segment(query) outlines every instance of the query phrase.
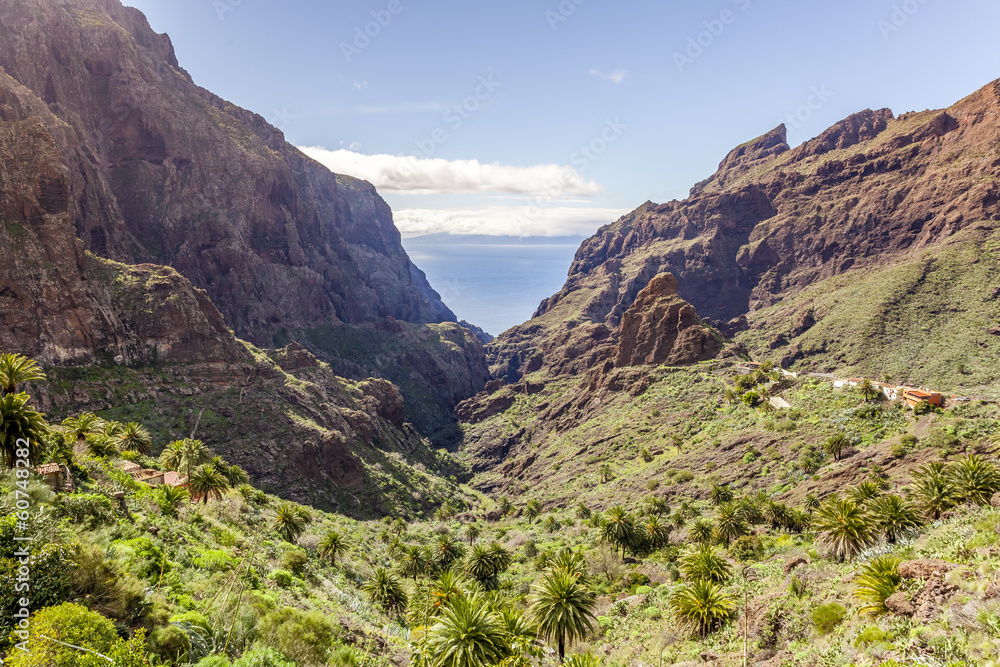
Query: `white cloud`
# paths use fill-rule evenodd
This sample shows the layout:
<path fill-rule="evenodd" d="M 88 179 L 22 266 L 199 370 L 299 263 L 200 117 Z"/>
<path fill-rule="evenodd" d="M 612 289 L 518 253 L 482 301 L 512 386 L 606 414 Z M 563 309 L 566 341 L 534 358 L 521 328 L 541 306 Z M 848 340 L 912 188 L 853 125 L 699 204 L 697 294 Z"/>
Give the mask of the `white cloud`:
<path fill-rule="evenodd" d="M 600 227 L 613 222 L 630 211 L 621 209 L 511 206 L 507 207 L 498 206 L 480 209 L 402 209 L 394 212 L 394 219 L 397 227 L 403 235 L 408 237 L 439 233 L 448 233 L 460 235 L 520 236 L 550 236 L 591 235 Z"/>
<path fill-rule="evenodd" d="M 590 69 L 590 75 L 603 80 L 609 81 L 615 84 L 619 84 L 627 77 L 627 71 L 619 69 L 607 74 L 596 69 Z"/>
<path fill-rule="evenodd" d="M 380 190 L 412 195 L 488 193 L 492 192 L 543 198 L 547 200 L 594 196 L 602 193 L 604 189 L 599 183 L 586 180 L 574 167 L 551 164 L 522 167 L 481 163 L 477 160 L 447 160 L 439 158 L 424 159 L 412 156 L 366 155 L 344 149 L 333 151 L 319 147 L 298 147 L 306 154 L 335 172 L 356 177 L 370 182 Z"/>
<path fill-rule="evenodd" d="M 361 90 L 368 87 L 368 83 L 366 79 L 363 81 L 359 83 L 358 81 L 353 81 L 353 85 L 357 90 Z"/>

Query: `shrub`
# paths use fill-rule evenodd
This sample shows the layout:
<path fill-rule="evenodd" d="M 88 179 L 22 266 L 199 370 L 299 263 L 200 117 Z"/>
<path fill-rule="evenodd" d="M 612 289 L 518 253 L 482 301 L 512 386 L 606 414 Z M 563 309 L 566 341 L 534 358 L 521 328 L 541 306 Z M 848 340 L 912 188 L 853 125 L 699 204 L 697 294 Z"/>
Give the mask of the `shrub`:
<path fill-rule="evenodd" d="M 895 458 L 900 459 L 904 458 L 907 453 L 907 449 L 905 445 L 901 443 L 895 443 L 891 445 L 891 453 Z"/>
<path fill-rule="evenodd" d="M 294 663 L 290 661 L 277 651 L 269 647 L 263 646 L 257 646 L 246 652 L 234 663 L 233 667 L 295 667 Z M 331 664 L 340 667 L 354 667 L 352 665 L 331 659 Z"/>
<path fill-rule="evenodd" d="M 269 578 L 278 586 L 282 588 L 289 588 L 293 583 L 295 579 L 294 575 L 290 571 L 282 569 L 276 569 L 270 573 Z"/>
<path fill-rule="evenodd" d="M 31 554 L 27 560 L 27 566 L 30 572 L 30 599 L 32 607 L 41 608 L 59 604 L 70 597 L 71 590 L 70 573 L 73 566 L 73 551 L 69 546 L 58 544 L 47 544 Z M 26 593 L 15 590 L 21 563 L 14 559 L 1 559 L 0 564 L 0 641 L 6 638 L 14 623 L 13 614 L 20 608 L 19 599 Z"/>
<path fill-rule="evenodd" d="M 117 540 L 111 543 L 111 551 L 135 576 L 145 579 L 159 574 L 164 562 L 164 555 L 162 550 L 153 543 L 151 539 L 145 536 L 125 540 Z"/>
<path fill-rule="evenodd" d="M 812 617 L 812 621 L 815 628 L 819 634 L 824 635 L 828 634 L 834 630 L 846 617 L 847 612 L 846 608 L 838 603 L 832 602 L 820 605 L 813 610 Z"/>
<path fill-rule="evenodd" d="M 900 439 L 901 444 L 908 449 L 912 449 L 915 448 L 919 441 L 915 435 L 911 434 L 904 434 Z"/>
<path fill-rule="evenodd" d="M 874 626 L 867 626 L 858 633 L 854 640 L 854 646 L 858 648 L 865 648 L 872 645 L 889 643 L 893 638 L 890 632 Z"/>
<path fill-rule="evenodd" d="M 56 516 L 67 518 L 74 524 L 85 524 L 89 527 L 94 527 L 102 525 L 111 525 L 116 523 L 116 518 L 114 508 L 110 499 L 102 495 L 94 494 L 75 494 L 61 496 L 55 505 L 55 512 Z"/>
<path fill-rule="evenodd" d="M 196 667 L 231 667 L 231 663 L 228 657 L 219 655 L 211 655 L 203 658 L 196 664 Z"/>
<path fill-rule="evenodd" d="M 688 470 L 683 470 L 676 473 L 674 478 L 677 483 L 685 483 L 689 482 L 695 478 L 694 473 Z"/>
<path fill-rule="evenodd" d="M 651 452 L 646 448 L 641 451 L 640 455 L 643 461 L 648 463 L 653 461 L 654 458 Z"/>
<path fill-rule="evenodd" d="M 298 577 L 303 577 L 308 560 L 305 552 L 298 550 L 289 550 L 284 553 L 282 557 L 282 567 L 290 571 Z"/>
<path fill-rule="evenodd" d="M 81 655 L 81 651 L 55 643 L 57 641 L 75 645 L 107 655 L 119 640 L 118 634 L 112 621 L 79 605 L 65 603 L 58 606 L 45 608 L 35 613 L 30 622 L 31 641 L 29 653 L 16 650 L 11 651 L 6 664 L 16 667 L 77 667 L 109 664 L 93 655 Z"/>
<path fill-rule="evenodd" d="M 316 611 L 303 611 L 287 607 L 269 613 L 260 621 L 257 628 L 264 643 L 277 649 L 292 662 L 298 664 L 324 664 L 331 650 L 336 634 L 334 623 L 323 613 Z"/>
<path fill-rule="evenodd" d="M 235 559 L 225 550 L 199 550 L 196 556 L 192 557 L 192 564 L 199 569 L 209 572 L 219 572 L 230 571 L 235 567 L 236 563 Z"/>
<path fill-rule="evenodd" d="M 755 535 L 746 535 L 738 538 L 733 542 L 729 549 L 731 555 L 740 561 L 745 562 L 759 559 L 763 554 L 764 550 L 762 542 L 759 536 Z"/>
<path fill-rule="evenodd" d="M 655 491 L 659 487 L 660 483 L 658 480 L 648 480 L 646 484 L 647 490 L 651 491 Z"/>

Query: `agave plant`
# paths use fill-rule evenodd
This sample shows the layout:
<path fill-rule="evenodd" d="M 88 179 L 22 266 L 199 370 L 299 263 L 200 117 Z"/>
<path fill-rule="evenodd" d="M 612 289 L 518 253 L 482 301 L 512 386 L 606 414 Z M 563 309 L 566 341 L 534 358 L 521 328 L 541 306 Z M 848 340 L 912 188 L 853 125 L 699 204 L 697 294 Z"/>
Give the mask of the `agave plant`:
<path fill-rule="evenodd" d="M 890 555 L 883 555 L 875 558 L 865 565 L 861 573 L 856 579 L 857 587 L 854 592 L 854 597 L 865 604 L 860 611 L 873 615 L 881 615 L 888 611 L 885 604 L 885 600 L 897 591 L 901 581 L 898 567 L 900 563 L 899 559 Z"/>
<path fill-rule="evenodd" d="M 707 580 L 716 583 L 724 583 L 732 577 L 732 569 L 728 561 L 713 546 L 705 545 L 699 548 L 689 551 L 682 556 L 679 563 L 679 568 L 686 581 L 691 582 L 701 580 Z"/>
<path fill-rule="evenodd" d="M 696 631 L 702 636 L 706 636 L 730 618 L 736 609 L 736 604 L 732 597 L 727 594 L 721 586 L 709 580 L 701 579 L 679 587 L 672 594 L 669 601 L 669 606 L 677 622 Z"/>
<path fill-rule="evenodd" d="M 817 546 L 827 549 L 841 561 L 852 558 L 871 543 L 873 537 L 871 524 L 863 509 L 851 500 L 833 498 L 824 503 L 813 515 L 810 526 L 818 532 Z"/>

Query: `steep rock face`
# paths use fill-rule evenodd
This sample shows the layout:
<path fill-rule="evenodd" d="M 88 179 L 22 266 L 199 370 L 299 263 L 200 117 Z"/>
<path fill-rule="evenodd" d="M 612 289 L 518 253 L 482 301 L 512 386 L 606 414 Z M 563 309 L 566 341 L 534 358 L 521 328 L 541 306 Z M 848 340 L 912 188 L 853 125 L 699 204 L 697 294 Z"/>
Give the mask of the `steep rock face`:
<path fill-rule="evenodd" d="M 670 273 L 657 275 L 639 294 L 622 319 L 614 361 L 616 368 L 643 365 L 684 365 L 715 357 L 722 348 L 722 340 L 703 324 L 692 306 L 678 297 L 678 281 Z"/>
<path fill-rule="evenodd" d="M 452 329 L 446 337 L 427 329 L 421 340 L 441 338 L 442 350 L 431 343 L 404 350 L 413 337 L 382 336 L 383 351 L 397 363 L 393 369 L 414 379 L 403 388 L 411 399 L 439 403 L 433 418 L 420 425 L 431 433 L 449 422 L 452 405 L 479 390 L 488 378 L 481 342 L 454 322 L 455 318 L 404 252 L 389 208 L 369 183 L 332 173 L 285 142 L 282 133 L 259 116 L 235 106 L 195 85 L 177 61 L 168 37 L 154 33 L 141 13 L 114 0 L 0 0 L 0 65 L 6 73 L 0 100 L 0 119 L 43 123 L 50 134 L 49 164 L 36 206 L 60 209 L 81 242 L 65 235 L 55 244 L 43 242 L 55 275 L 85 264 L 84 251 L 113 262 L 170 266 L 196 287 L 190 296 L 218 308 L 211 325 L 261 346 L 282 346 L 295 339 L 359 380 L 382 372 L 379 367 L 336 356 L 347 351 L 311 345 L 309 332 L 326 326 L 371 327 L 397 321 L 418 327 L 427 324 Z M 30 350 L 45 364 L 90 364 L 106 343 L 77 331 L 91 325 L 48 321 L 48 311 L 4 316 L 26 320 L 1 342 L 14 349 Z M 22 301 L 94 321 L 94 330 L 115 329 L 119 323 L 100 324 L 107 312 L 75 313 L 98 295 L 63 277 L 59 288 L 43 294 L 33 281 L 24 281 Z M 219 357 L 212 334 L 200 324 L 202 336 L 190 336 L 180 345 L 191 354 L 201 346 L 206 357 Z M 436 359 L 458 345 L 464 363 L 437 364 Z M 41 333 L 31 328 L 51 328 L 52 346 L 34 344 Z M 152 353 L 157 347 L 148 342 L 125 345 Z M 139 357 L 111 355 L 138 364 Z"/>
<path fill-rule="evenodd" d="M 0 263 L 0 348 L 16 350 L 51 363 L 84 364 L 105 361 L 133 365 L 157 360 L 183 363 L 208 362 L 231 365 L 247 359 L 209 297 L 170 268 L 149 265 L 129 267 L 88 255 L 76 237 L 70 214 L 70 172 L 62 163 L 53 133 L 72 142 L 72 134 L 37 99 L 7 76 L 0 73 L 0 201 L 1 235 Z"/>
<path fill-rule="evenodd" d="M 660 205 L 647 203 L 582 243 L 563 289 L 542 303 L 532 320 L 499 336 L 487 347 L 493 372 L 513 383 L 525 373 L 544 368 L 556 375 L 581 374 L 594 364 L 579 336 L 567 336 L 566 321 L 576 330 L 613 331 L 640 292 L 658 273 L 671 272 L 678 280 L 680 296 L 730 334 L 738 334 L 758 348 L 754 330 L 770 324 L 754 314 L 791 298 L 810 287 L 850 272 L 877 271 L 906 261 L 916 254 L 944 247 L 960 234 L 1000 219 L 1000 82 L 994 82 L 948 109 L 893 116 L 888 110 L 866 111 L 854 115 L 793 150 L 788 150 L 783 126 L 731 152 L 714 176 L 696 185 L 688 199 Z M 804 329 L 789 326 L 789 335 L 766 343 L 779 356 Z M 800 322 L 814 315 L 796 311 L 792 316 Z M 563 363 L 570 349 L 576 363 Z"/>
<path fill-rule="evenodd" d="M 455 320 L 407 258 L 388 207 L 370 184 L 333 174 L 288 145 L 280 132 L 257 115 L 237 107 L 196 86 L 178 64 L 167 36 L 154 34 L 141 13 L 114 0 L 0 1 L 0 67 L 46 102 L 53 113 L 69 125 L 80 141 L 75 150 L 63 150 L 71 170 L 84 172 L 71 179 L 71 215 L 85 246 L 95 254 L 128 263 L 151 262 L 170 265 L 208 292 L 238 336 L 268 346 L 275 331 L 336 320 L 353 324 L 389 316 L 412 322 Z"/>

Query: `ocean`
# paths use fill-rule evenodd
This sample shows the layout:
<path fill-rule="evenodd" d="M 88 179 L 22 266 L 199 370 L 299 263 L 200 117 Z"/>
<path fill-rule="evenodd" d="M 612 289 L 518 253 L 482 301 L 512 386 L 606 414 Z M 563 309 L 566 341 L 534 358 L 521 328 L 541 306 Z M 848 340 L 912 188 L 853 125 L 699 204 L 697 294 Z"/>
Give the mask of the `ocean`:
<path fill-rule="evenodd" d="M 431 284 L 458 317 L 478 326 L 494 336 L 529 319 L 543 299 L 559 291 L 565 282 L 571 263 L 584 237 L 533 237 L 525 238 L 436 234 L 403 239 L 403 245 L 414 263 L 425 272 Z"/>

